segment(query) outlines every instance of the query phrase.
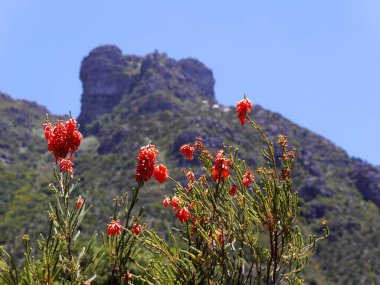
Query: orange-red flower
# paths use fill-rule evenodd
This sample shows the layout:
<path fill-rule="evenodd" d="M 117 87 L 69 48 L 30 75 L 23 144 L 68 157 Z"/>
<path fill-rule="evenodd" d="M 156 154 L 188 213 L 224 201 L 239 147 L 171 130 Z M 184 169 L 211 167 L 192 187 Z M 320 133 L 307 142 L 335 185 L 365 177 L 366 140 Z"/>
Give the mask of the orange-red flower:
<path fill-rule="evenodd" d="M 181 208 L 176 215 L 176 217 L 181 221 L 179 222 L 183 223 L 189 219 L 190 218 L 190 214 L 187 208 L 185 207 L 183 208 Z"/>
<path fill-rule="evenodd" d="M 142 225 L 138 224 L 135 222 L 132 224 L 132 231 L 133 235 L 138 235 L 142 230 Z"/>
<path fill-rule="evenodd" d="M 77 127 L 77 123 L 75 119 L 71 118 L 67 122 L 63 123 L 59 119 L 54 127 L 48 120 L 44 125 L 45 137 L 48 144 L 48 148 L 52 153 L 55 157 L 57 163 L 59 160 L 66 159 L 69 154 L 71 158 L 77 149 L 78 149 L 83 138 L 82 134 L 78 131 Z"/>
<path fill-rule="evenodd" d="M 116 235 L 120 235 L 122 227 L 119 221 L 120 220 L 114 220 L 111 222 L 112 223 L 108 225 L 107 234 L 112 236 Z"/>
<path fill-rule="evenodd" d="M 79 196 L 78 200 L 77 201 L 77 208 L 79 209 L 83 206 L 84 200 L 85 199 L 83 199 Z"/>
<path fill-rule="evenodd" d="M 180 198 L 176 196 L 174 196 L 171 200 L 170 206 L 171 205 L 173 207 L 173 211 L 177 211 L 179 209 L 181 202 Z"/>
<path fill-rule="evenodd" d="M 193 157 L 194 153 L 195 150 L 194 147 L 191 146 L 191 144 L 185 144 L 187 145 L 183 145 L 180 149 L 183 155 L 185 155 L 190 161 Z"/>
<path fill-rule="evenodd" d="M 164 165 L 160 164 L 154 168 L 153 176 L 154 176 L 156 180 L 160 183 L 162 183 L 167 180 L 169 174 L 167 169 Z"/>
<path fill-rule="evenodd" d="M 154 145 L 149 145 L 142 147 L 138 156 L 138 163 L 136 169 L 136 180 L 137 182 L 142 181 L 144 182 L 149 180 L 152 176 L 154 171 L 156 160 L 157 154 L 159 153 L 157 149 L 156 149 Z"/>
<path fill-rule="evenodd" d="M 222 181 L 228 177 L 230 172 L 230 168 L 229 170 L 230 164 L 230 160 L 225 157 L 222 150 L 219 150 L 215 158 L 215 164 L 212 169 L 212 177 L 213 181 L 217 181 L 218 180 Z"/>
<path fill-rule="evenodd" d="M 237 111 L 238 117 L 241 122 L 242 126 L 245 124 L 246 120 L 246 114 L 251 112 L 252 107 L 252 103 L 246 98 L 243 99 L 237 103 Z"/>
<path fill-rule="evenodd" d="M 63 159 L 61 160 L 60 161 L 60 172 L 69 172 L 72 177 L 73 177 L 74 173 L 73 170 L 73 164 L 71 160 L 72 159 Z"/>
<path fill-rule="evenodd" d="M 249 186 L 254 178 L 255 177 L 253 173 L 252 174 L 250 168 L 248 168 L 246 173 L 243 176 L 243 178 L 242 183 L 247 187 Z"/>

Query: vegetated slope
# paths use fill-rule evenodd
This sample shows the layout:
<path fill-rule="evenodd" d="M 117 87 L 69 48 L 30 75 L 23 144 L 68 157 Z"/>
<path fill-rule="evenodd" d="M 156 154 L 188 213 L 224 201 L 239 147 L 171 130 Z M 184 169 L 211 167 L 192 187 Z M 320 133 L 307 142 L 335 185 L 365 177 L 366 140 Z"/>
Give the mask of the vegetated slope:
<path fill-rule="evenodd" d="M 0 243 L 11 243 L 13 249 L 20 248 L 21 242 L 20 234 L 43 229 L 42 223 L 45 222 L 44 213 L 41 209 L 47 209 L 47 198 L 49 194 L 48 190 L 46 186 L 50 180 L 51 164 L 52 160 L 46 156 L 46 146 L 42 126 L 45 115 L 49 113 L 46 108 L 34 102 L 30 102 L 23 100 L 14 100 L 9 96 L 0 92 L 0 234 Z M 57 118 L 50 116 L 53 121 Z"/>
<path fill-rule="evenodd" d="M 263 164 L 259 151 L 262 143 L 254 131 L 247 125 L 242 127 L 236 117 L 235 109 L 218 105 L 214 95 L 214 79 L 211 71 L 195 59 L 173 60 L 166 55 L 155 52 L 144 57 L 126 56 L 115 46 L 103 46 L 94 50 L 83 60 L 80 75 L 83 83 L 82 110 L 79 120 L 85 136 L 76 161 L 76 176 L 81 179 L 79 188 L 84 192 L 89 191 L 89 199 L 94 206 L 84 231 L 95 228 L 103 230 L 113 211 L 113 196 L 128 191 L 133 186 L 136 157 L 140 147 L 151 142 L 160 150 L 159 161 L 167 165 L 173 177 L 182 177 L 178 169 L 191 167 L 196 174 L 201 174 L 200 166 L 194 161 L 187 161 L 179 152 L 179 146 L 193 141 L 198 136 L 203 137 L 205 143 L 214 151 L 224 145 L 239 146 L 240 157 L 246 159 L 249 167 L 254 168 Z M 306 279 L 311 284 L 365 284 L 369 282 L 368 259 L 372 259 L 375 278 L 380 278 L 380 270 L 376 257 L 380 256 L 379 239 L 380 171 L 374 167 L 362 161 L 348 157 L 344 151 L 325 139 L 292 123 L 278 114 L 267 111 L 255 104 L 252 114 L 274 140 L 279 133 L 288 135 L 290 145 L 298 148 L 299 153 L 294 174 L 295 188 L 301 195 L 301 223 L 306 233 L 318 233 L 322 219 L 329 219 L 331 234 L 328 240 L 321 243 L 307 270 Z M 13 162 L 0 160 L 1 175 L 23 175 L 19 186 L 11 184 L 14 179 L 1 179 L 0 194 L 8 199 L 4 201 L 5 209 L 0 219 L 0 226 L 7 230 L 14 228 L 13 217 L 25 223 L 32 222 L 35 213 L 17 211 L 18 200 L 38 206 L 45 202 L 51 166 L 55 162 L 47 154 L 42 131 L 30 131 L 40 129 L 45 109 L 40 111 L 32 106 L 23 107 L 36 116 L 30 122 L 30 127 L 14 119 L 15 114 L 10 114 L 8 120 L 14 120 L 14 129 L 20 128 L 29 134 L 27 155 L 23 158 L 18 156 L 20 151 L 15 147 L 10 151 L 0 147 L 0 159 L 5 154 L 14 155 Z M 161 203 L 165 195 L 170 195 L 173 186 L 168 183 L 161 185 L 151 181 L 141 190 L 140 205 L 144 206 L 144 220 L 149 226 L 153 225 L 162 232 L 169 230 L 175 220 L 170 210 L 163 208 Z M 1 132 L 0 143 L 8 138 L 21 144 L 20 132 L 6 133 Z M 21 227 L 8 234 L 4 234 L 3 241 L 8 241 L 28 230 Z M 21 104 L 8 98 L 7 104 Z M 0 115 L 5 113 L 2 102 Z M 255 103 L 253 95 L 250 100 Z"/>

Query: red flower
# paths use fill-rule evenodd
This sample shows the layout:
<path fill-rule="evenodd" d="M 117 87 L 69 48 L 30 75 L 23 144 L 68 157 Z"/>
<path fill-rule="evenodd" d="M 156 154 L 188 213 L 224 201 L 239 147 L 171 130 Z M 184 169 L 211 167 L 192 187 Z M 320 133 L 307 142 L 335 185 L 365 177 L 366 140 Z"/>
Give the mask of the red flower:
<path fill-rule="evenodd" d="M 56 162 L 59 160 L 65 159 L 69 153 L 71 158 L 77 149 L 78 149 L 83 138 L 82 134 L 78 131 L 77 127 L 77 123 L 75 119 L 71 118 L 66 123 L 62 123 L 59 119 L 54 127 L 48 120 L 44 125 L 45 137 L 48 144 L 48 148 L 53 154 L 55 156 Z"/>
<path fill-rule="evenodd" d="M 77 150 L 83 138 L 82 134 L 77 130 L 77 123 L 75 119 L 71 118 L 65 124 L 67 131 L 67 144 L 72 153 Z"/>
<path fill-rule="evenodd" d="M 153 176 L 154 176 L 156 180 L 160 183 L 162 183 L 167 180 L 168 176 L 168 171 L 166 167 L 164 165 L 160 164 L 154 168 Z"/>
<path fill-rule="evenodd" d="M 192 171 L 188 171 L 186 175 L 188 180 L 190 181 L 195 179 L 195 176 L 193 172 Z"/>
<path fill-rule="evenodd" d="M 177 211 L 178 210 L 181 203 L 180 197 L 179 199 L 177 196 L 174 196 L 171 200 L 171 206 L 173 207 L 173 211 Z"/>
<path fill-rule="evenodd" d="M 137 182 L 142 181 L 144 182 L 149 180 L 152 176 L 154 171 L 157 154 L 159 153 L 157 149 L 156 149 L 154 145 L 148 145 L 143 147 L 142 147 L 138 156 L 138 164 L 136 168 L 136 180 Z"/>
<path fill-rule="evenodd" d="M 107 234 L 110 235 L 114 236 L 115 235 L 120 235 L 122 227 L 119 221 L 120 220 L 114 220 L 111 222 L 112 223 L 108 225 Z"/>
<path fill-rule="evenodd" d="M 185 144 L 187 145 L 183 145 L 180 149 L 184 156 L 185 155 L 190 161 L 193 157 L 195 149 L 189 144 Z"/>
<path fill-rule="evenodd" d="M 138 235 L 142 229 L 142 225 L 138 224 L 135 222 L 132 224 L 132 231 L 133 235 Z"/>
<path fill-rule="evenodd" d="M 233 183 L 231 190 L 230 188 L 230 193 L 233 197 L 234 196 L 237 194 L 237 186 L 234 184 Z"/>
<path fill-rule="evenodd" d="M 164 207 L 167 207 L 170 203 L 170 198 L 166 197 L 164 201 L 163 202 Z"/>
<path fill-rule="evenodd" d="M 77 201 L 77 207 L 79 210 L 82 206 L 84 202 L 84 198 L 83 200 L 79 195 L 79 197 Z"/>
<path fill-rule="evenodd" d="M 185 207 L 183 208 L 181 208 L 176 215 L 176 217 L 181 221 L 179 222 L 183 223 L 189 219 L 190 218 L 190 214 L 187 208 Z"/>
<path fill-rule="evenodd" d="M 229 165 L 230 167 L 230 160 L 226 158 L 223 154 L 223 151 L 219 150 L 215 158 L 215 164 L 212 169 L 212 177 L 213 181 L 217 181 L 218 180 L 222 181 L 228 177 L 230 172 Z"/>
<path fill-rule="evenodd" d="M 69 172 L 71 175 L 72 178 L 74 174 L 73 170 L 72 166 L 73 168 L 73 162 L 72 164 L 71 158 L 67 159 L 62 159 L 60 162 L 60 172 Z"/>
<path fill-rule="evenodd" d="M 242 183 L 247 187 L 249 186 L 254 178 L 255 177 L 253 173 L 250 172 L 250 168 L 248 168 L 246 174 L 243 175 L 243 178 Z"/>
<path fill-rule="evenodd" d="M 238 117 L 241 122 L 242 126 L 245 124 L 246 120 L 246 114 L 251 112 L 252 107 L 252 103 L 247 99 L 245 98 L 243 99 L 237 103 L 237 111 Z"/>

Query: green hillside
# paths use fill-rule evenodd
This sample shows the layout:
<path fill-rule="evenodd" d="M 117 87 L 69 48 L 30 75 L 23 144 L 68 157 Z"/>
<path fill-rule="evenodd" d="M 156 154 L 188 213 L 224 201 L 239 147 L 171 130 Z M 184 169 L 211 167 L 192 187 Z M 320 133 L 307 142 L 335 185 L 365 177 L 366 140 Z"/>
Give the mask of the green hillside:
<path fill-rule="evenodd" d="M 196 174 L 200 172 L 200 166 L 196 162 L 183 160 L 178 148 L 200 136 L 213 151 L 225 145 L 239 146 L 240 154 L 252 168 L 262 165 L 259 150 L 262 146 L 256 134 L 240 126 L 234 107 L 228 107 L 218 104 L 213 89 L 215 81 L 211 71 L 195 59 L 174 60 L 163 54 L 155 52 L 144 57 L 124 56 L 118 48 L 113 46 L 103 46 L 94 50 L 83 60 L 80 75 L 83 84 L 82 111 L 79 120 L 85 138 L 79 150 L 75 164 L 76 176 L 81 179 L 79 187 L 84 193 L 89 192 L 89 199 L 94 206 L 84 228 L 104 231 L 113 210 L 113 197 L 127 191 L 134 182 L 136 158 L 140 147 L 151 142 L 160 150 L 158 159 L 167 166 L 172 176 L 180 178 L 180 173 L 176 169 L 191 167 Z M 380 265 L 377 260 L 380 255 L 379 238 L 380 170 L 360 160 L 349 157 L 346 152 L 327 140 L 255 104 L 254 96 L 249 96 L 254 105 L 253 116 L 273 139 L 279 134 L 287 134 L 290 145 L 296 147 L 299 152 L 294 173 L 295 185 L 302 198 L 300 206 L 302 228 L 308 233 L 317 233 L 323 219 L 329 220 L 331 234 L 327 241 L 321 243 L 306 272 L 305 279 L 311 284 L 369 284 L 368 259 L 372 260 L 375 279 L 380 279 Z M 44 228 L 47 219 L 43 209 L 47 209 L 49 194 L 48 185 L 54 160 L 48 153 L 41 126 L 47 109 L 32 103 L 13 99 L 1 94 L 0 99 L 0 231 L 0 242 L 16 249 L 21 243 L 21 235 L 28 231 L 34 235 Z M 173 190 L 169 184 L 161 186 L 154 183 L 150 183 L 141 191 L 140 204 L 144 206 L 144 222 L 162 231 L 169 230 L 176 219 L 162 207 L 162 199 Z"/>

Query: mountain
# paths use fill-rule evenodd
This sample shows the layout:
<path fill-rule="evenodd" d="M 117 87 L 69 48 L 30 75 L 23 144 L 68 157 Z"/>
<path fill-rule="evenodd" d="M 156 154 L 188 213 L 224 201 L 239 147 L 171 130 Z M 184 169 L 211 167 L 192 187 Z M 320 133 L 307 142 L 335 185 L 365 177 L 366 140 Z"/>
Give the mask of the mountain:
<path fill-rule="evenodd" d="M 212 71 L 196 59 L 175 60 L 162 53 L 154 52 L 143 57 L 123 55 L 122 51 L 114 46 L 101 46 L 93 50 L 82 61 L 80 76 L 83 86 L 81 113 L 78 119 L 85 137 L 75 162 L 76 176 L 81 179 L 79 187 L 84 192 L 89 191 L 89 199 L 94 206 L 83 231 L 96 228 L 103 231 L 113 212 L 113 197 L 129 190 L 134 183 L 135 163 L 139 148 L 151 142 L 160 150 L 159 161 L 167 165 L 172 176 L 181 177 L 180 172 L 174 169 L 191 167 L 197 175 L 201 172 L 200 165 L 193 161 L 184 160 L 179 151 L 181 145 L 194 141 L 195 137 L 202 136 L 205 143 L 215 151 L 224 145 L 239 146 L 239 153 L 252 169 L 262 164 L 259 151 L 262 144 L 256 134 L 248 127 L 241 128 L 234 107 L 222 106 L 217 102 L 214 92 L 215 82 Z M 305 279 L 310 284 L 368 284 L 371 270 L 376 279 L 380 279 L 380 266 L 377 261 L 380 254 L 379 239 L 380 169 L 359 159 L 349 157 L 346 152 L 329 141 L 295 124 L 278 114 L 266 110 L 254 103 L 253 115 L 273 140 L 279 134 L 287 134 L 290 144 L 299 150 L 294 175 L 296 190 L 300 192 L 301 226 L 307 233 L 318 233 L 322 219 L 328 219 L 332 235 L 325 241 L 321 242 L 305 273 Z M 18 245 L 24 232 L 36 233 L 44 228 L 47 218 L 41 214 L 41 209 L 46 209 L 49 196 L 48 184 L 54 159 L 47 153 L 41 126 L 43 122 L 46 109 L 34 103 L 12 99 L 6 95 L 0 95 L 0 195 L 2 204 L 0 216 L 1 243 Z M 141 190 L 140 205 L 144 206 L 144 221 L 162 231 L 169 230 L 175 219 L 161 204 L 165 194 L 170 194 L 173 188 L 170 184 L 158 185 L 152 182 Z M 368 260 L 372 261 L 373 265 L 370 271 Z"/>

